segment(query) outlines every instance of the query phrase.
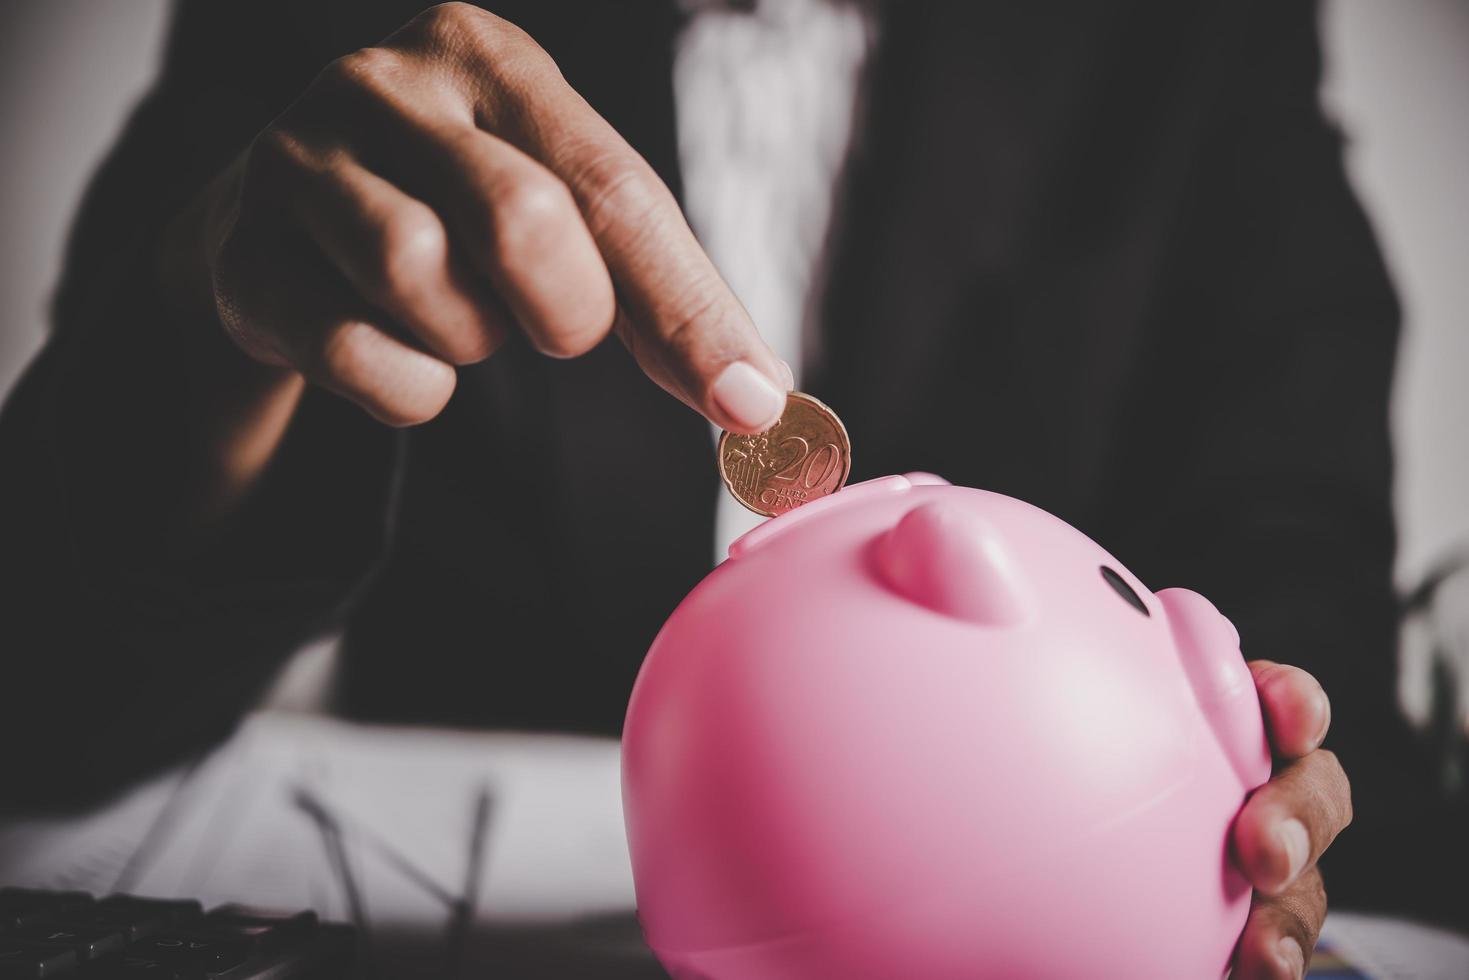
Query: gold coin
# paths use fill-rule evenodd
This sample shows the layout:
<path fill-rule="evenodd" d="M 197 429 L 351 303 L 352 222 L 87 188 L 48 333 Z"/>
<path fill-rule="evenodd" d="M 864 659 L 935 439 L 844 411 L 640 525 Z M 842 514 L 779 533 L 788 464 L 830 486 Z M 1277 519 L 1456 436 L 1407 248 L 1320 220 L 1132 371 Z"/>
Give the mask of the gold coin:
<path fill-rule="evenodd" d="M 754 436 L 723 432 L 718 444 L 718 463 L 723 482 L 736 499 L 747 508 L 765 516 L 775 516 L 842 489 L 850 472 L 850 442 L 843 423 L 829 407 L 810 395 L 795 391 L 789 393 L 783 414 L 774 426 Z"/>

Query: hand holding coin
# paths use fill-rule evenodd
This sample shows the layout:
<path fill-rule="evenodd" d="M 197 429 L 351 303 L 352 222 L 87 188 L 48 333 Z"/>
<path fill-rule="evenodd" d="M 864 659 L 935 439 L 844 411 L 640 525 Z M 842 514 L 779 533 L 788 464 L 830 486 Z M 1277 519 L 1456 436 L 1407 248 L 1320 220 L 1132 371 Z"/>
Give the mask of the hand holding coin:
<path fill-rule="evenodd" d="M 829 407 L 808 394 L 795 391 L 788 394 L 784 413 L 773 427 L 751 436 L 724 431 L 718 443 L 718 465 L 725 486 L 744 507 L 766 516 L 775 516 L 842 489 L 850 472 L 850 442 L 843 423 Z"/>

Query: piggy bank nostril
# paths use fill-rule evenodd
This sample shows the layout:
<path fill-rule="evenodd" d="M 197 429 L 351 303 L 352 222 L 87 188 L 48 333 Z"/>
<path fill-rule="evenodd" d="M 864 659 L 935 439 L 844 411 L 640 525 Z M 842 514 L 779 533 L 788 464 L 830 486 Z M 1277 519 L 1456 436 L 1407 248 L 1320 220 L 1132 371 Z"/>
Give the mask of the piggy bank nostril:
<path fill-rule="evenodd" d="M 1151 617 L 1151 613 L 1143 601 L 1120 574 L 1108 566 L 1100 566 L 1100 571 L 1103 579 L 1126 601 L 1145 616 Z"/>

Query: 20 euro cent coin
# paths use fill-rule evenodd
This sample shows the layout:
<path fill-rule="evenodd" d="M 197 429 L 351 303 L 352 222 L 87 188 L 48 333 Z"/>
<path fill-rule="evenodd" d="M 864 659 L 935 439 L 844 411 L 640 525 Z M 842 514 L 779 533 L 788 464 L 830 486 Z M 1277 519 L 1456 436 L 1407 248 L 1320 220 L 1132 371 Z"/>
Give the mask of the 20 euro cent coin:
<path fill-rule="evenodd" d="M 810 395 L 795 391 L 789 393 L 783 414 L 776 424 L 760 434 L 746 435 L 723 431 L 718 444 L 718 463 L 723 482 L 736 499 L 747 508 L 765 516 L 775 516 L 842 489 L 850 472 L 850 442 L 843 423 L 829 407 Z"/>

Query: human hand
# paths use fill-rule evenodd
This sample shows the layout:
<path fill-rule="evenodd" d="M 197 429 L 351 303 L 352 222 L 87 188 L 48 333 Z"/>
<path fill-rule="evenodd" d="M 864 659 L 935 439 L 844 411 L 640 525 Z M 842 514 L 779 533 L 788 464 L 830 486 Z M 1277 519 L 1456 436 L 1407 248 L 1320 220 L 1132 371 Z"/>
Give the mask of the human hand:
<path fill-rule="evenodd" d="M 520 29 L 473 6 L 446 4 L 426 11 L 380 44 L 337 59 L 205 191 L 179 236 L 196 259 L 169 266 L 193 269 L 172 294 L 211 316 L 251 359 L 338 392 L 389 425 L 427 421 L 442 409 L 455 388 L 455 366 L 483 359 L 517 328 L 543 353 L 566 358 L 587 351 L 614 331 L 653 380 L 722 427 L 741 432 L 761 431 L 780 417 L 790 371 L 769 349 L 695 240 L 669 190 L 640 156 L 566 83 L 550 57 Z"/>
<path fill-rule="evenodd" d="M 1317 680 L 1301 669 L 1266 661 L 1255 661 L 1250 664 L 1276 763 L 1272 779 L 1253 793 L 1238 814 L 1233 831 L 1233 844 L 1239 865 L 1255 889 L 1248 920 L 1238 944 L 1231 976 L 1240 980 L 1301 978 L 1326 915 L 1326 895 L 1316 862 L 1338 833 L 1352 821 L 1349 782 L 1335 754 L 1319 747 L 1329 727 L 1331 707 Z"/>

